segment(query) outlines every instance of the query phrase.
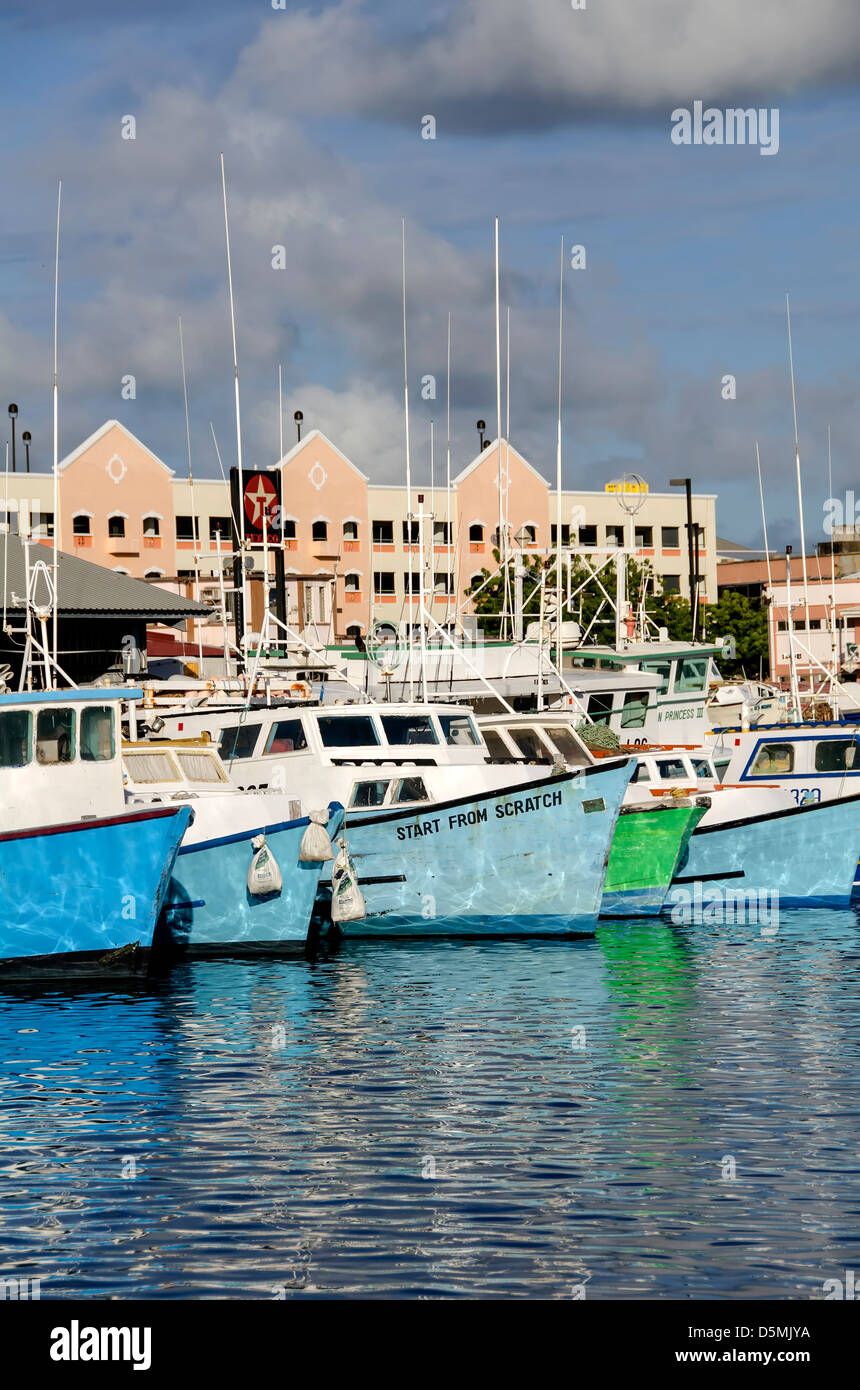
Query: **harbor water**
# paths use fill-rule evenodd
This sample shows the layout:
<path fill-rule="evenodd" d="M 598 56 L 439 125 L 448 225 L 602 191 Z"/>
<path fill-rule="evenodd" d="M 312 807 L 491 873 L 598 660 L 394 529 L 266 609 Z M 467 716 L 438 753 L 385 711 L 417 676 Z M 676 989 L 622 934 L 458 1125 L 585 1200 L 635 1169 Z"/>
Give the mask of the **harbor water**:
<path fill-rule="evenodd" d="M 0 991 L 0 1278 L 39 1279 L 41 1298 L 523 1297 L 609 1299 L 815 1299 L 860 1262 L 860 923 L 852 911 L 785 911 L 775 935 L 748 925 L 678 926 L 664 920 L 601 924 L 596 940 L 350 941 L 318 959 L 183 963 L 144 987 Z"/>

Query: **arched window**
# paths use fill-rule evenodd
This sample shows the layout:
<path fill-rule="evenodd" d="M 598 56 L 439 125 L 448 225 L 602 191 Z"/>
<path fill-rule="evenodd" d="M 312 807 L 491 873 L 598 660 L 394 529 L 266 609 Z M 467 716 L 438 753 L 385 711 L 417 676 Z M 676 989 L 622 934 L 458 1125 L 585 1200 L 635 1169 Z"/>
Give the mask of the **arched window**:
<path fill-rule="evenodd" d="M 108 533 L 110 538 L 124 538 L 126 533 L 125 530 L 126 515 L 119 513 L 113 515 L 108 518 Z"/>
<path fill-rule="evenodd" d="M 328 523 L 324 520 L 318 520 L 313 522 L 312 527 L 312 540 L 315 542 L 323 542 L 327 541 L 328 535 Z"/>
<path fill-rule="evenodd" d="M 348 520 L 343 523 L 343 537 L 344 541 L 358 541 L 359 537 L 359 530 L 358 523 L 353 520 Z"/>
<path fill-rule="evenodd" d="M 475 543 L 480 543 L 484 541 L 484 526 L 478 522 L 470 526 L 469 533 L 469 541 Z"/>
<path fill-rule="evenodd" d="M 144 578 L 152 580 L 159 579 L 164 577 L 164 571 L 157 569 L 150 569 L 145 572 Z"/>
<path fill-rule="evenodd" d="M 346 592 L 356 592 L 360 590 L 360 575 L 356 570 L 345 574 L 344 578 L 345 588 Z"/>
<path fill-rule="evenodd" d="M 92 519 L 91 514 L 85 512 L 81 512 L 73 515 L 73 535 L 90 536 Z"/>
<path fill-rule="evenodd" d="M 156 514 L 150 514 L 143 517 L 143 533 L 144 537 L 160 537 L 160 522 L 161 518 Z"/>

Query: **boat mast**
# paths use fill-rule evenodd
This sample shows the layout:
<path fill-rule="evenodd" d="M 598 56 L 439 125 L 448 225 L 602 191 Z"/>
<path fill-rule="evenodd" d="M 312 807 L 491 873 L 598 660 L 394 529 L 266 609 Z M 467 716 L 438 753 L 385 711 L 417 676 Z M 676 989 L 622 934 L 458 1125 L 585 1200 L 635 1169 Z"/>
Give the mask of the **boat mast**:
<path fill-rule="evenodd" d="M 556 659 L 556 667 L 561 673 L 562 663 L 562 454 L 562 375 L 563 353 L 563 288 L 564 266 L 564 238 L 562 235 L 560 249 L 558 351 L 557 451 L 556 460 Z"/>
<path fill-rule="evenodd" d="M 774 615 L 774 594 L 767 534 L 765 509 L 764 504 L 759 445 L 757 439 L 755 444 L 758 480 L 766 564 L 767 570 L 768 588 L 770 597 L 768 608 L 768 626 L 769 638 L 771 635 L 771 628 Z M 769 650 L 776 651 L 775 625 L 772 642 L 769 642 Z M 772 680 L 772 670 L 769 670 L 769 676 Z"/>
<path fill-rule="evenodd" d="M 799 518 L 805 615 L 805 623 L 807 643 L 810 639 L 810 615 L 802 491 L 795 383 L 793 360 L 789 295 L 786 293 L 787 324 L 794 430 L 796 475 Z M 810 692 L 814 688 L 811 665 L 809 667 Z"/>
<path fill-rule="evenodd" d="M 58 662 L 58 616 L 59 600 L 58 565 L 61 534 L 60 519 L 58 451 L 58 285 L 61 196 L 62 184 L 60 179 L 58 186 L 55 257 L 53 336 L 53 374 L 52 397 L 53 433 L 53 508 L 54 516 L 53 591 L 52 639 L 53 669 L 46 661 L 46 670 L 49 674 L 49 687 L 54 689 L 54 675 Z"/>
<path fill-rule="evenodd" d="M 239 377 L 229 227 L 224 156 L 222 151 L 220 156 L 225 227 L 226 246 L 233 358 L 235 410 L 237 443 L 237 457 L 239 488 L 238 518 L 240 551 L 239 566 L 241 581 L 241 625 L 244 630 L 247 611 L 247 584 L 245 567 L 244 482 L 241 429 Z M 242 643 L 237 624 L 237 648 L 242 659 Z"/>
<path fill-rule="evenodd" d="M 401 228 L 402 314 L 402 332 L 404 379 L 405 458 L 407 505 L 407 553 L 409 558 L 410 592 L 411 597 L 412 553 L 412 507 L 409 404 L 407 342 L 406 254 L 405 217 L 403 218 Z M 413 646 L 412 613 L 407 611 L 407 662 L 409 673 L 410 700 L 414 700 L 414 681 L 412 663 Z"/>
<path fill-rule="evenodd" d="M 200 604 L 200 572 L 199 535 L 197 529 L 197 517 L 194 499 L 194 482 L 193 478 L 189 412 L 182 321 L 181 314 L 178 319 L 179 344 L 184 403 L 187 452 L 193 535 L 195 540 L 194 559 L 195 581 L 195 600 Z M 203 654 L 202 649 L 202 625 L 199 615 L 195 619 L 198 639 L 198 678 L 202 677 Z"/>

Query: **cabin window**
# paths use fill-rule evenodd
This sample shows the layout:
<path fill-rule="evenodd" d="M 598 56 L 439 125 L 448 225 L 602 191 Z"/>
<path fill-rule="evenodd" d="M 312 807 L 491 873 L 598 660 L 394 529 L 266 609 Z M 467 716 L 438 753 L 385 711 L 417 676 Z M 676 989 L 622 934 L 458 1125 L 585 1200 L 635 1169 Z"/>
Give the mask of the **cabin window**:
<path fill-rule="evenodd" d="M 676 758 L 674 759 L 662 759 L 657 762 L 657 766 L 659 771 L 659 775 L 662 780 L 685 780 L 689 775 L 682 759 Z"/>
<path fill-rule="evenodd" d="M 649 769 L 647 764 L 638 763 L 631 779 L 631 783 L 640 783 L 650 782 L 651 778 Z"/>
<path fill-rule="evenodd" d="M 438 716 L 439 720 L 446 743 L 451 746 L 478 745 L 480 741 L 479 737 L 471 720 L 468 716 L 460 714 L 443 714 Z"/>
<path fill-rule="evenodd" d="M 223 728 L 219 734 L 218 747 L 221 757 L 226 761 L 247 758 L 253 754 L 261 727 L 257 724 L 245 724 Z"/>
<path fill-rule="evenodd" d="M 860 758 L 858 758 L 858 746 L 855 740 L 830 739 L 815 744 L 815 772 L 836 773 L 848 771 L 860 766 Z"/>
<path fill-rule="evenodd" d="M 169 782 L 178 782 L 180 778 L 170 756 L 165 752 L 129 752 L 124 755 L 125 767 L 132 781 L 137 784 Z"/>
<path fill-rule="evenodd" d="M 582 756 L 581 749 L 570 731 L 562 727 L 551 727 L 545 731 L 562 757 L 569 761 L 580 760 Z"/>
<path fill-rule="evenodd" d="M 20 767 L 28 764 L 31 756 L 32 714 L 27 710 L 10 710 L 0 714 L 0 767 Z"/>
<path fill-rule="evenodd" d="M 723 780 L 728 767 L 730 763 L 730 759 L 722 761 L 715 760 L 714 765 L 714 772 L 717 783 L 722 783 Z"/>
<path fill-rule="evenodd" d="M 319 716 L 318 726 L 324 747 L 359 747 L 379 744 L 379 739 L 373 721 L 369 716 L 348 715 L 344 716 Z"/>
<path fill-rule="evenodd" d="M 714 769 L 709 761 L 704 758 L 692 757 L 691 761 L 698 780 L 709 780 L 714 778 Z"/>
<path fill-rule="evenodd" d="M 278 755 L 287 754 L 307 749 L 307 739 L 300 719 L 278 721 L 272 725 L 264 750 L 265 754 Z"/>
<path fill-rule="evenodd" d="M 38 763 L 45 765 L 54 765 L 62 763 L 70 763 L 75 759 L 74 710 L 67 709 L 41 709 L 37 715 L 36 754 Z"/>
<path fill-rule="evenodd" d="M 671 662 L 667 661 L 650 661 L 641 663 L 641 669 L 646 672 L 657 675 L 661 682 L 657 688 L 657 694 L 668 694 L 671 668 Z"/>
<path fill-rule="evenodd" d="M 536 729 L 524 728 L 507 730 L 518 749 L 525 759 L 531 762 L 548 763 L 551 759 L 547 748 Z"/>
<path fill-rule="evenodd" d="M 349 804 L 350 808 L 376 808 L 383 804 L 389 784 L 388 780 L 358 782 L 354 785 Z"/>
<path fill-rule="evenodd" d="M 680 662 L 674 685 L 675 692 L 704 692 L 707 678 L 708 661 L 706 657 L 687 658 Z"/>
<path fill-rule="evenodd" d="M 404 778 L 394 784 L 394 788 L 392 796 L 392 804 L 400 804 L 418 801 L 429 801 L 429 796 L 422 778 L 418 776 Z"/>
<path fill-rule="evenodd" d="M 621 728 L 640 728 L 645 725 L 648 705 L 648 691 L 630 691 L 625 693 L 623 707 L 621 715 Z"/>
<path fill-rule="evenodd" d="M 789 774 L 794 771 L 794 746 L 789 743 L 768 743 L 761 746 L 756 756 L 750 772 L 750 776 L 776 776 Z"/>
<path fill-rule="evenodd" d="M 218 762 L 207 753 L 197 752 L 177 752 L 176 757 L 182 771 L 187 781 L 198 783 L 220 783 L 228 781 Z"/>
<path fill-rule="evenodd" d="M 613 696 L 611 692 L 592 693 L 589 697 L 587 711 L 593 723 L 609 726 L 612 709 Z"/>
<path fill-rule="evenodd" d="M 508 761 L 512 760 L 512 755 L 509 749 L 498 732 L 487 728 L 484 732 L 485 743 L 489 754 L 492 759 L 497 759 Z"/>
<path fill-rule="evenodd" d="M 438 738 L 429 717 L 425 715 L 381 715 L 381 722 L 389 744 L 438 744 Z"/>
<path fill-rule="evenodd" d="M 115 749 L 113 712 L 110 707 L 87 707 L 82 710 L 80 726 L 80 752 L 82 761 L 108 761 L 114 757 Z"/>

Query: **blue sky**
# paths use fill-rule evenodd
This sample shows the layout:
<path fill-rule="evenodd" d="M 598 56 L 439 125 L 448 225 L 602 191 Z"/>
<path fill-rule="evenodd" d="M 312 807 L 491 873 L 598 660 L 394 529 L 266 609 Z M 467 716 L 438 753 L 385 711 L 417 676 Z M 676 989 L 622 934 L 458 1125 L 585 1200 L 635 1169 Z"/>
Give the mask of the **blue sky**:
<path fill-rule="evenodd" d="M 565 483 L 592 488 L 631 468 L 662 490 L 670 476 L 691 473 L 699 490 L 719 493 L 719 531 L 749 545 L 760 543 L 753 442 L 761 442 L 772 541 L 796 540 L 792 424 L 783 296 L 790 290 L 808 536 L 821 540 L 828 423 L 833 429 L 835 491 L 853 487 L 860 401 L 857 139 L 860 128 L 860 14 L 850 0 L 759 0 L 752 14 L 742 0 L 597 0 L 577 14 L 565 0 L 475 0 L 414 6 L 353 0 L 272 8 L 270 0 L 155 0 L 140 8 L 88 2 L 5 3 L 0 10 L 4 194 L 0 233 L 0 371 L 40 470 L 49 467 L 51 286 L 56 178 L 63 177 L 61 288 L 61 451 L 69 450 L 108 417 L 119 417 L 180 472 L 186 467 L 176 317 L 183 314 L 196 472 L 215 474 L 210 419 L 228 463 L 235 453 L 219 151 L 228 167 L 246 459 L 266 465 L 277 457 L 277 363 L 283 364 L 288 444 L 297 407 L 379 481 L 401 477 L 403 465 L 399 251 L 400 217 L 408 224 L 410 377 L 415 472 L 426 472 L 431 411 L 443 438 L 446 313 L 454 312 L 453 467 L 472 458 L 477 417 L 495 422 L 492 216 L 501 216 L 502 301 L 512 307 L 511 437 L 548 477 L 554 470 L 558 239 L 586 245 L 587 270 L 565 272 Z M 701 98 L 706 105 L 780 108 L 780 153 L 766 158 L 755 147 L 676 147 L 669 139 L 671 111 Z M 420 400 L 420 377 L 437 375 L 437 401 Z M 720 399 L 723 374 L 737 376 L 737 401 Z M 421 117 L 436 115 L 437 140 L 420 139 Z M 120 140 L 121 117 L 136 117 L 137 140 Z M 121 400 L 120 378 L 135 375 L 136 400 Z M 287 270 L 271 269 L 274 244 L 286 246 Z"/>

